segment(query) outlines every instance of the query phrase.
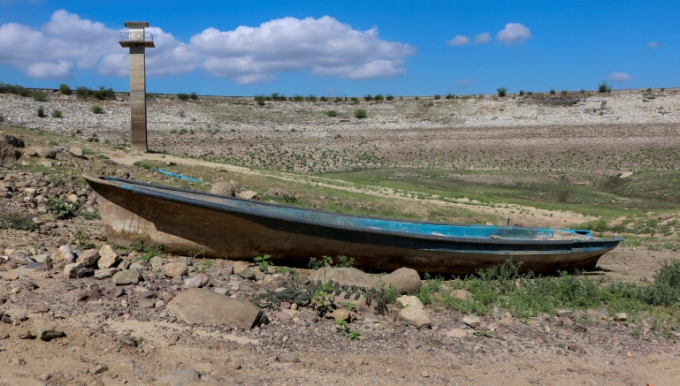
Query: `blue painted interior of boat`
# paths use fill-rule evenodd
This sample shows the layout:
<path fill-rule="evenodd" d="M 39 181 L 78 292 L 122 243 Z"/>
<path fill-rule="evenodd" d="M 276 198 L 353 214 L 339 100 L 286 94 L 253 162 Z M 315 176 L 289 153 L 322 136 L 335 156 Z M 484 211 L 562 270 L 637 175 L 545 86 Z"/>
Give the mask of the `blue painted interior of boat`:
<path fill-rule="evenodd" d="M 508 226 L 444 224 L 427 222 L 399 220 L 352 215 L 293 207 L 235 198 L 227 198 L 218 195 L 182 189 L 135 182 L 110 177 L 105 179 L 110 182 L 118 184 L 121 188 L 155 196 L 171 196 L 182 201 L 187 200 L 208 202 L 213 206 L 221 206 L 230 210 L 250 215 L 268 217 L 274 217 L 280 220 L 311 223 L 321 226 L 352 228 L 358 230 L 377 231 L 415 235 L 473 239 L 530 240 L 534 241 L 549 240 L 557 230 L 549 228 L 528 228 Z M 587 230 L 581 230 L 559 229 L 559 231 L 573 234 L 583 241 L 584 236 L 589 237 L 593 240 L 601 240 L 592 237 L 592 233 Z"/>

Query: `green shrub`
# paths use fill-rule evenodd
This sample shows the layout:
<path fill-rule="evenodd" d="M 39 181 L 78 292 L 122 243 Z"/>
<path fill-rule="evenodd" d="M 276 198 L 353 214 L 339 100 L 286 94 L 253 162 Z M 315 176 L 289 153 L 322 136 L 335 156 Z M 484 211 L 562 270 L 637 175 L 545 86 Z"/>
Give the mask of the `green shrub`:
<path fill-rule="evenodd" d="M 322 96 L 318 99 L 322 102 L 327 102 L 328 100 L 329 99 L 325 96 Z"/>
<path fill-rule="evenodd" d="M 291 98 L 296 102 L 300 102 L 304 101 L 304 97 L 302 95 L 296 94 Z"/>
<path fill-rule="evenodd" d="M 370 101 L 374 98 L 369 94 L 368 94 L 364 96 L 364 100 L 366 101 Z"/>
<path fill-rule="evenodd" d="M 556 93 L 554 88 L 552 89 L 551 89 L 549 93 L 551 94 L 549 95 L 555 95 Z"/>
<path fill-rule="evenodd" d="M 612 90 L 612 88 L 606 80 L 603 80 L 598 86 L 598 91 L 601 93 L 610 93 Z"/>
<path fill-rule="evenodd" d="M 42 118 L 46 117 L 46 114 L 43 107 L 41 106 L 40 106 L 37 111 L 37 115 Z"/>
<path fill-rule="evenodd" d="M 388 101 L 392 101 L 394 98 L 395 97 L 391 94 L 387 94 L 385 97 L 386 100 Z"/>
<path fill-rule="evenodd" d="M 442 97 L 438 94 L 435 94 L 434 97 L 435 100 L 440 100 L 441 98 Z"/>
<path fill-rule="evenodd" d="M 653 277 L 654 279 L 654 284 L 648 288 L 647 300 L 650 304 L 666 306 L 674 306 L 680 304 L 680 261 L 676 260 L 674 261 L 667 261 L 658 269 Z"/>
<path fill-rule="evenodd" d="M 355 110 L 354 115 L 357 118 L 362 119 L 367 117 L 367 111 L 363 109 L 357 109 L 359 110 Z"/>
<path fill-rule="evenodd" d="M 91 108 L 92 113 L 97 114 L 103 114 L 104 112 L 104 110 L 102 106 L 98 105 L 93 105 Z"/>
<path fill-rule="evenodd" d="M 112 88 L 105 88 L 105 86 L 100 86 L 98 90 L 93 91 L 92 94 L 95 98 L 100 100 L 115 99 L 115 93 Z"/>
<path fill-rule="evenodd" d="M 567 90 L 563 90 L 562 92 L 561 90 L 561 94 L 564 96 L 567 96 L 568 95 L 568 91 Z"/>
<path fill-rule="evenodd" d="M 534 94 L 533 93 L 532 91 L 528 91 L 527 94 L 528 95 L 530 96 Z"/>
<path fill-rule="evenodd" d="M 263 106 L 265 105 L 265 99 L 264 95 L 256 95 L 254 98 L 258 105 Z"/>
<path fill-rule="evenodd" d="M 85 99 L 85 98 L 89 97 L 92 91 L 88 87 L 82 86 L 78 86 L 76 89 L 76 96 L 81 99 Z"/>
<path fill-rule="evenodd" d="M 54 215 L 56 219 L 69 219 L 75 217 L 79 206 L 78 202 L 73 203 L 69 202 L 65 202 L 55 197 L 48 198 L 46 205 L 47 209 Z"/>
<path fill-rule="evenodd" d="M 59 110 L 54 110 L 51 115 L 52 115 L 53 118 L 62 118 L 62 112 Z"/>
<path fill-rule="evenodd" d="M 524 90 L 520 90 L 519 92 L 519 96 L 523 96 L 525 94 Z"/>
<path fill-rule="evenodd" d="M 189 98 L 189 94 L 185 93 L 179 93 L 176 95 L 179 100 L 188 100 Z"/>
<path fill-rule="evenodd" d="M 377 94 L 374 98 L 374 99 L 376 102 L 380 102 L 380 101 L 384 100 L 384 98 L 382 94 Z"/>
<path fill-rule="evenodd" d="M 417 96 L 413 99 L 415 99 L 415 101 L 419 101 L 420 100 L 419 96 Z"/>
<path fill-rule="evenodd" d="M 46 93 L 40 90 L 36 90 L 31 93 L 32 98 L 36 101 L 38 101 L 43 102 L 47 100 L 47 96 Z"/>
<path fill-rule="evenodd" d="M 69 85 L 65 84 L 61 84 L 59 88 L 59 92 L 65 95 L 71 95 L 72 93 L 72 91 Z"/>
<path fill-rule="evenodd" d="M 283 95 L 280 94 L 276 92 L 271 94 L 271 99 L 275 101 L 285 101 L 288 99 Z"/>
<path fill-rule="evenodd" d="M 311 102 L 315 102 L 317 101 L 317 97 L 315 95 L 311 94 L 307 97 L 307 100 Z"/>
<path fill-rule="evenodd" d="M 33 216 L 25 216 L 25 217 L 18 215 L 11 214 L 0 216 L 0 229 L 9 229 L 24 230 L 33 231 L 38 229 L 38 225 L 32 220 Z"/>
<path fill-rule="evenodd" d="M 183 129 L 180 130 L 179 133 L 181 135 L 188 133 L 188 130 L 187 130 L 183 128 Z"/>
<path fill-rule="evenodd" d="M 359 103 L 359 99 L 355 97 L 353 97 L 352 96 L 351 101 L 353 104 L 357 104 Z"/>
<path fill-rule="evenodd" d="M 336 97 L 334 100 L 334 103 L 341 103 L 343 100 L 344 99 L 340 97 Z"/>
<path fill-rule="evenodd" d="M 329 110 L 328 112 L 327 110 L 327 115 L 330 117 L 337 117 L 337 112 L 334 110 Z"/>
<path fill-rule="evenodd" d="M 189 94 L 189 98 L 193 100 L 198 100 L 199 98 L 196 92 L 192 92 Z"/>
<path fill-rule="evenodd" d="M 505 97 L 507 92 L 507 89 L 503 87 L 497 89 L 498 95 L 500 97 Z"/>
<path fill-rule="evenodd" d="M 448 93 L 447 94 L 445 98 L 448 100 L 453 99 L 455 99 L 455 95 L 450 92 Z"/>

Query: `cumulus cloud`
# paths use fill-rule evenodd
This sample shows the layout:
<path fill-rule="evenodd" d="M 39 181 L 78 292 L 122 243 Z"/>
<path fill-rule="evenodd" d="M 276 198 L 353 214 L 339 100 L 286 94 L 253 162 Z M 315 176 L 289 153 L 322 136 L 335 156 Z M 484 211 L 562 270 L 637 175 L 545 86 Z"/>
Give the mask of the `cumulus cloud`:
<path fill-rule="evenodd" d="M 622 82 L 629 81 L 633 80 L 633 77 L 629 74 L 627 73 L 615 72 L 611 74 L 610 74 L 607 79 L 611 81 L 618 82 Z"/>
<path fill-rule="evenodd" d="M 466 78 L 467 79 L 462 79 L 457 81 L 455 85 L 458 86 L 464 86 L 472 84 L 476 82 L 472 79 Z"/>
<path fill-rule="evenodd" d="M 474 41 L 475 44 L 485 44 L 491 41 L 491 37 L 489 32 L 485 32 L 475 36 Z"/>
<path fill-rule="evenodd" d="M 657 48 L 659 47 L 659 43 L 654 41 L 652 42 L 651 42 L 646 45 L 648 49 L 649 48 Z"/>
<path fill-rule="evenodd" d="M 533 37 L 531 34 L 530 29 L 523 25 L 519 23 L 507 23 L 505 28 L 497 33 L 496 39 L 500 42 L 506 45 L 516 45 L 524 43 L 528 39 Z"/>
<path fill-rule="evenodd" d="M 157 27 L 147 29 L 154 35 L 155 48 L 146 49 L 147 74 L 151 76 L 181 75 L 202 68 L 212 76 L 229 77 L 239 84 L 261 83 L 274 80 L 277 73 L 288 71 L 307 71 L 316 75 L 329 75 L 352 79 L 376 78 L 399 75 L 406 72 L 404 65 L 406 56 L 415 54 L 415 47 L 403 43 L 380 40 L 376 27 L 366 31 L 356 30 L 328 16 L 317 18 L 298 19 L 290 17 L 272 20 L 257 27 L 239 27 L 232 31 L 225 31 L 209 28 L 191 38 L 188 43 L 177 40 L 173 35 Z M 83 19 L 64 10 L 57 10 L 48 22 L 38 29 L 15 23 L 0 25 L 0 63 L 23 69 L 28 76 L 35 78 L 63 78 L 73 76 L 75 68 L 84 69 L 96 68 L 101 75 L 127 76 L 129 72 L 128 50 L 118 45 L 119 33 L 127 29 L 116 30 L 108 28 L 101 23 Z"/>
<path fill-rule="evenodd" d="M 327 15 L 317 19 L 311 18 L 300 19 L 289 17 L 269 21 L 257 27 L 241 26 L 232 31 L 221 31 L 210 27 L 190 39 L 190 48 L 206 59 L 202 67 L 211 75 L 222 77 L 232 77 L 241 83 L 252 83 L 272 80 L 277 72 L 305 70 L 317 75 L 333 75 L 351 79 L 385 77 L 398 75 L 407 72 L 404 67 L 405 57 L 415 53 L 415 48 L 407 44 L 386 41 L 379 39 L 376 27 L 366 31 L 357 31 Z"/>
<path fill-rule="evenodd" d="M 452 46 L 461 46 L 466 45 L 470 43 L 470 38 L 466 36 L 462 35 L 458 35 L 454 38 L 446 41 L 446 43 Z"/>

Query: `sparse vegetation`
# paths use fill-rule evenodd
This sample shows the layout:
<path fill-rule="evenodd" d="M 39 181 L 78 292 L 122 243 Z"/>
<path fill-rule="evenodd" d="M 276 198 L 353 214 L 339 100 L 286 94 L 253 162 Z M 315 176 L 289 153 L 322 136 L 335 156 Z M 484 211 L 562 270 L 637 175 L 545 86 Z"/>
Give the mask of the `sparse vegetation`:
<path fill-rule="evenodd" d="M 37 113 L 38 117 L 43 118 L 47 116 L 43 107 L 41 106 L 40 106 L 37 111 Z"/>
<path fill-rule="evenodd" d="M 337 117 L 337 111 L 333 110 L 330 110 L 326 112 L 327 116 L 332 117 Z"/>
<path fill-rule="evenodd" d="M 354 115 L 357 118 L 361 119 L 366 118 L 368 114 L 366 110 L 362 109 L 357 109 L 359 110 L 355 110 Z"/>
<path fill-rule="evenodd" d="M 62 118 L 62 114 L 61 110 L 53 110 L 52 114 L 51 114 L 53 118 Z"/>
<path fill-rule="evenodd" d="M 65 84 L 61 84 L 59 87 L 59 92 L 62 94 L 66 95 L 70 95 L 72 94 L 72 90 L 69 85 Z"/>
<path fill-rule="evenodd" d="M 192 92 L 189 94 L 189 98 L 192 100 L 198 100 L 199 98 L 197 93 L 196 92 Z"/>
<path fill-rule="evenodd" d="M 95 105 L 91 106 L 91 109 L 90 109 L 93 114 L 103 114 L 104 112 L 104 110 L 102 106 L 100 105 Z"/>
<path fill-rule="evenodd" d="M 598 86 L 598 91 L 601 93 L 610 93 L 612 90 L 612 88 L 610 84 L 605 80 L 603 80 Z"/>
<path fill-rule="evenodd" d="M 36 101 L 43 102 L 47 100 L 47 95 L 44 91 L 40 90 L 36 90 L 31 93 L 32 98 Z"/>

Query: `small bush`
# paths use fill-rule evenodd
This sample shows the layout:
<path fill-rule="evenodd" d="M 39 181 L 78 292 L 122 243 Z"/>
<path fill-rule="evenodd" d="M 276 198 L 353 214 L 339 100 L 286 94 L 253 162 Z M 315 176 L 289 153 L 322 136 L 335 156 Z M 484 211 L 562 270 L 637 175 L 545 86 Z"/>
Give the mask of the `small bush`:
<path fill-rule="evenodd" d="M 337 112 L 334 110 L 329 110 L 328 112 L 327 110 L 327 115 L 330 117 L 337 117 Z"/>
<path fill-rule="evenodd" d="M 38 225 L 32 219 L 33 216 L 28 216 L 24 217 L 17 215 L 10 214 L 6 216 L 0 216 L 0 229 L 9 229 L 24 230 L 33 231 L 38 229 Z"/>
<path fill-rule="evenodd" d="M 181 135 L 188 133 L 188 130 L 187 130 L 183 128 L 183 129 L 180 130 L 179 133 Z"/>
<path fill-rule="evenodd" d="M 47 100 L 47 96 L 45 92 L 38 90 L 34 91 L 33 91 L 31 95 L 34 100 L 37 101 L 43 102 Z"/>
<path fill-rule="evenodd" d="M 271 99 L 275 101 L 285 101 L 288 99 L 283 95 L 280 94 L 276 92 L 271 94 Z"/>
<path fill-rule="evenodd" d="M 115 99 L 115 93 L 112 88 L 105 88 L 105 86 L 100 86 L 98 90 L 92 92 L 92 94 L 95 98 L 100 100 Z"/>
<path fill-rule="evenodd" d="M 317 97 L 315 95 L 311 94 L 307 97 L 307 100 L 311 102 L 315 102 L 317 101 Z"/>
<path fill-rule="evenodd" d="M 552 89 L 551 89 L 549 93 L 551 94 L 549 95 L 555 95 L 556 93 L 554 88 Z"/>
<path fill-rule="evenodd" d="M 370 101 L 374 98 L 369 94 L 368 94 L 364 96 L 364 100 L 366 101 Z"/>
<path fill-rule="evenodd" d="M 419 96 L 417 96 L 413 99 L 415 99 L 415 101 L 419 101 L 420 100 Z"/>
<path fill-rule="evenodd" d="M 359 99 L 355 97 L 353 97 L 352 96 L 351 101 L 353 104 L 357 104 L 359 103 Z"/>
<path fill-rule="evenodd" d="M 328 100 L 329 99 L 325 96 L 322 96 L 318 99 L 322 102 L 327 102 Z"/>
<path fill-rule="evenodd" d="M 265 105 L 265 99 L 264 95 L 256 95 L 254 98 L 258 105 L 263 106 Z"/>
<path fill-rule="evenodd" d="M 69 202 L 65 202 L 55 197 L 51 197 L 47 202 L 46 206 L 49 211 L 54 215 L 56 219 L 69 219 L 75 217 L 79 206 L 78 202 L 74 203 Z"/>
<path fill-rule="evenodd" d="M 46 114 L 43 107 L 41 106 L 40 106 L 37 111 L 37 115 L 42 118 L 46 117 Z"/>
<path fill-rule="evenodd" d="M 196 92 L 192 92 L 189 94 L 189 98 L 193 100 L 198 100 L 199 98 Z"/>
<path fill-rule="evenodd" d="M 564 96 L 567 96 L 568 95 L 568 91 L 567 90 L 563 90 L 562 92 L 561 90 L 561 94 Z"/>
<path fill-rule="evenodd" d="M 525 94 L 524 90 L 520 90 L 519 92 L 519 96 L 523 96 Z"/>
<path fill-rule="evenodd" d="M 301 102 L 304 101 L 305 98 L 301 95 L 297 94 L 292 97 L 293 101 L 297 102 Z"/>
<path fill-rule="evenodd" d="M 528 95 L 530 96 L 534 94 L 533 93 L 532 91 L 528 91 L 527 94 Z"/>
<path fill-rule="evenodd" d="M 441 98 L 442 97 L 438 94 L 435 94 L 434 97 L 435 100 L 440 100 Z"/>
<path fill-rule="evenodd" d="M 680 303 L 680 261 L 675 260 L 670 262 L 666 261 L 658 270 L 653 277 L 654 279 L 654 284 L 648 288 L 647 300 L 650 304 L 668 306 L 673 306 Z"/>
<path fill-rule="evenodd" d="M 395 97 L 391 94 L 387 94 L 385 97 L 386 100 L 388 101 L 392 101 L 394 98 Z"/>
<path fill-rule="evenodd" d="M 176 95 L 179 100 L 188 100 L 189 98 L 189 94 L 183 93 L 179 93 Z"/>
<path fill-rule="evenodd" d="M 91 108 L 92 113 L 97 114 L 103 114 L 104 112 L 104 110 L 102 106 L 98 105 L 93 105 Z"/>
<path fill-rule="evenodd" d="M 59 88 L 59 92 L 62 94 L 67 95 L 71 95 L 72 93 L 72 91 L 69 85 L 65 84 L 61 84 Z"/>
<path fill-rule="evenodd" d="M 505 97 L 507 92 L 507 89 L 503 87 L 497 89 L 498 95 L 500 97 Z"/>
<path fill-rule="evenodd" d="M 448 100 L 455 99 L 455 95 L 450 92 L 448 93 L 447 94 L 445 98 Z"/>
<path fill-rule="evenodd" d="M 334 100 L 334 103 L 340 103 L 344 100 L 340 97 L 336 97 Z"/>
<path fill-rule="evenodd" d="M 53 118 L 62 118 L 62 112 L 59 110 L 54 110 L 51 115 L 52 115 Z"/>
<path fill-rule="evenodd" d="M 93 91 L 88 88 L 89 87 L 82 86 L 78 86 L 76 89 L 76 96 L 81 99 L 84 99 L 90 96 L 90 93 Z"/>
<path fill-rule="evenodd" d="M 357 109 L 359 110 L 355 110 L 354 115 L 357 118 L 362 119 L 367 117 L 367 111 L 363 109 Z"/>
<path fill-rule="evenodd" d="M 380 102 L 380 101 L 384 100 L 384 98 L 382 94 L 377 94 L 374 98 L 374 99 L 376 102 Z"/>
<path fill-rule="evenodd" d="M 610 93 L 612 90 L 612 88 L 610 84 L 605 80 L 598 85 L 598 91 L 601 93 Z"/>

